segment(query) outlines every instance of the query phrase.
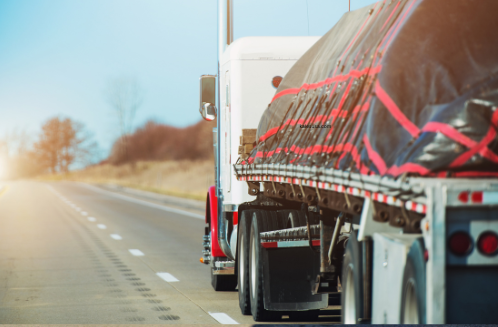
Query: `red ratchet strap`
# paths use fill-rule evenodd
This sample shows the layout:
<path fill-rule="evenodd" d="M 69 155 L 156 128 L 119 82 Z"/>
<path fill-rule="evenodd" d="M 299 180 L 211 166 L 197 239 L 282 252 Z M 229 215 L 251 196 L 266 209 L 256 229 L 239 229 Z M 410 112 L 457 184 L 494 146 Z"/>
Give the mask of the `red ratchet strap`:
<path fill-rule="evenodd" d="M 387 93 L 381 86 L 378 79 L 375 84 L 375 92 L 377 96 L 391 114 L 398 122 L 401 126 L 405 128 L 413 137 L 417 137 L 420 132 L 419 128 L 414 124 L 404 115 L 396 104 Z"/>

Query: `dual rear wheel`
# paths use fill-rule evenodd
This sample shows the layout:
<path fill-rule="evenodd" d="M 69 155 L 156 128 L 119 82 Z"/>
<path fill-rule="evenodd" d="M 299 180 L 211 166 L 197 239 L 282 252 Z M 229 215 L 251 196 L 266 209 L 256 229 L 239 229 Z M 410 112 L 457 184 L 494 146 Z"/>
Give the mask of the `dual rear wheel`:
<path fill-rule="evenodd" d="M 293 210 L 272 211 L 256 210 L 247 210 L 242 212 L 239 222 L 238 249 L 238 261 L 237 265 L 238 271 L 239 304 L 242 314 L 248 315 L 252 315 L 255 321 L 273 321 L 279 319 L 284 313 L 280 311 L 272 311 L 266 310 L 264 306 L 265 288 L 265 283 L 263 265 L 263 249 L 261 245 L 260 233 L 268 231 L 301 226 L 306 223 L 298 212 Z M 311 310 L 311 311 L 287 313 L 294 320 L 313 319 L 318 316 L 318 310 Z"/>

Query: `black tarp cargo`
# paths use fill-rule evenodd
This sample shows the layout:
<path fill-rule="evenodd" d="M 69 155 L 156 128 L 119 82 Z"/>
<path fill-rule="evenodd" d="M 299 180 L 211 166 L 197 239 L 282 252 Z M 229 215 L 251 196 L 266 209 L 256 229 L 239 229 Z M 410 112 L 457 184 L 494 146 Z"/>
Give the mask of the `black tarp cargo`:
<path fill-rule="evenodd" d="M 297 62 L 285 77 L 260 121 L 257 146 L 244 163 L 276 163 L 333 168 L 371 174 L 398 176 L 402 174 L 428 176 L 498 176 L 498 145 L 496 134 L 498 123 L 498 14 L 498 0 L 386 0 L 347 14 Z"/>

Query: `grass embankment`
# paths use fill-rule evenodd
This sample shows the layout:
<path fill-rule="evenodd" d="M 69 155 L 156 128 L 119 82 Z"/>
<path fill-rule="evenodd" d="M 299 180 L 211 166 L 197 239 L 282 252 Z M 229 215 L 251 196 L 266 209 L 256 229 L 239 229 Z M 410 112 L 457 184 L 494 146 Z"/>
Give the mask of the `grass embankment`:
<path fill-rule="evenodd" d="M 174 196 L 199 200 L 205 200 L 207 191 L 209 186 L 214 185 L 214 164 L 212 160 L 207 160 L 203 161 L 173 161 L 151 162 L 138 162 L 134 164 L 127 164 L 116 166 L 108 164 L 98 165 L 75 171 L 64 174 L 54 174 L 41 176 L 40 179 L 44 180 L 59 181 L 75 181 L 98 184 L 111 184 L 164 194 Z"/>

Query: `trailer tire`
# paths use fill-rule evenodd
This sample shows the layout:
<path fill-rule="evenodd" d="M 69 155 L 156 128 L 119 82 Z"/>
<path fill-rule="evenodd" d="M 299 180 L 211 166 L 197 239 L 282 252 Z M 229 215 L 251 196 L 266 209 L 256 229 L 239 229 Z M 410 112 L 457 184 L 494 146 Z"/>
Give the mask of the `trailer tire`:
<path fill-rule="evenodd" d="M 215 291 L 235 291 L 237 284 L 237 276 L 235 275 L 215 275 L 213 272 L 213 268 L 211 268 L 211 284 Z M 226 261 L 226 258 L 224 258 L 212 257 L 212 260 L 213 264 L 217 261 Z"/>
<path fill-rule="evenodd" d="M 350 235 L 346 248 L 343 262 L 341 280 L 342 290 L 341 294 L 342 316 L 342 324 L 357 324 L 362 317 L 363 309 L 363 289 L 362 266 L 362 252 L 360 244 L 357 240 L 357 233 L 353 230 Z"/>
<path fill-rule="evenodd" d="M 297 211 L 295 210 L 278 210 L 277 213 L 282 225 L 284 226 L 279 229 L 283 229 L 297 227 L 298 223 Z"/>
<path fill-rule="evenodd" d="M 412 245 L 408 253 L 403 276 L 400 315 L 402 325 L 403 324 L 426 324 L 426 281 L 423 239 L 417 239 Z"/>
<path fill-rule="evenodd" d="M 246 210 L 242 212 L 238 227 L 238 242 L 237 249 L 238 253 L 237 258 L 238 293 L 239 297 L 239 306 L 243 315 L 251 315 L 251 307 L 249 287 L 249 250 L 251 225 L 252 217 L 254 213 L 254 210 Z"/>
<path fill-rule="evenodd" d="M 262 210 L 255 210 L 251 224 L 249 253 L 250 297 L 251 312 L 254 320 L 257 321 L 269 321 L 273 320 L 277 317 L 273 312 L 269 311 L 264 308 L 264 280 L 262 250 L 260 239 L 260 233 L 266 231 L 266 226 L 268 226 L 268 221 L 267 212 Z"/>

